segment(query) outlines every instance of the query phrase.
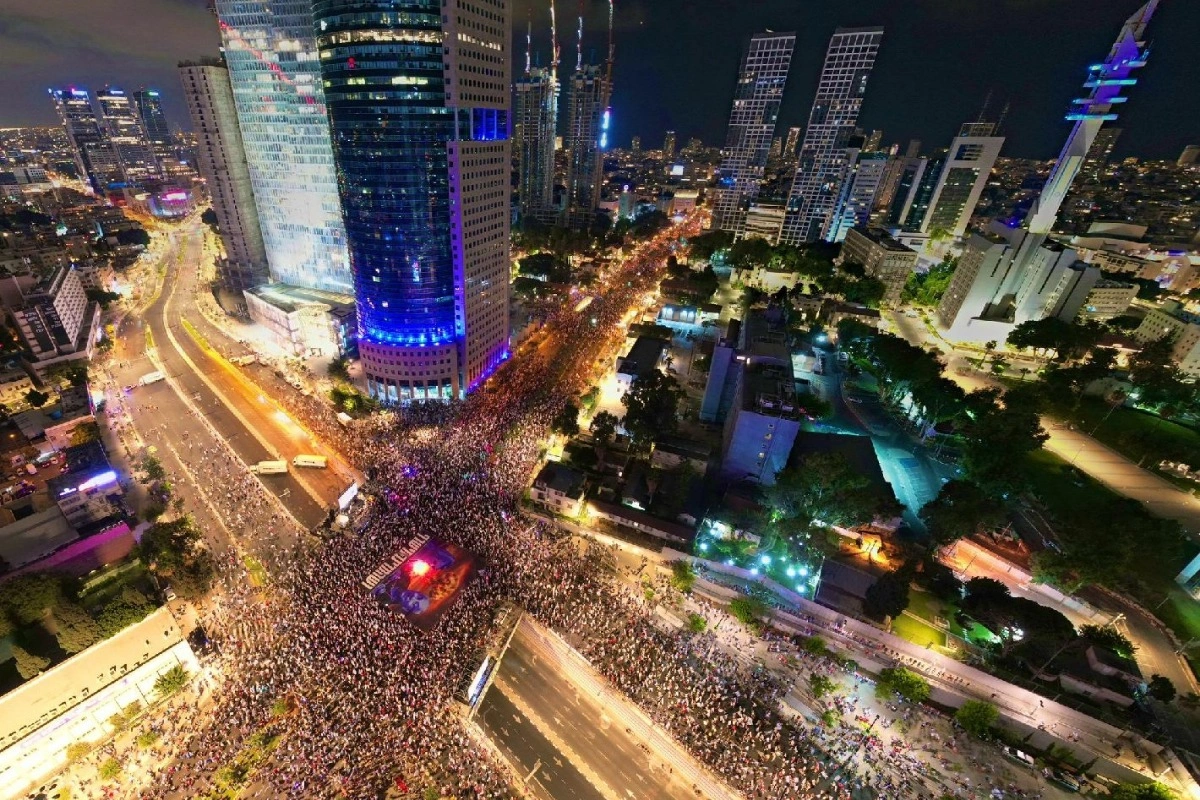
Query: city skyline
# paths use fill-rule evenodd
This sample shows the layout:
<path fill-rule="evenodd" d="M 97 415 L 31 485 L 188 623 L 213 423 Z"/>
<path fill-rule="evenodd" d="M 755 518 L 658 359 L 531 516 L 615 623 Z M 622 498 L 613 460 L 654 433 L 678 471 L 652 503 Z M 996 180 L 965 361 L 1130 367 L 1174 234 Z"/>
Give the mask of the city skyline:
<path fill-rule="evenodd" d="M 1077 84 L 1077 67 L 1105 42 L 1108 30 L 1133 11 L 1128 0 L 1061 0 L 1035 5 L 1014 0 L 992 4 L 966 18 L 934 0 L 901 9 L 877 0 L 847 10 L 827 1 L 799 11 L 775 0 L 736 10 L 721 0 L 703 4 L 721 17 L 719 26 L 684 0 L 649 3 L 632 0 L 617 5 L 615 25 L 620 57 L 614 67 L 613 143 L 624 148 L 635 134 L 648 143 L 661 143 L 665 130 L 676 130 L 681 142 L 696 136 L 714 146 L 721 144 L 742 44 L 750 34 L 768 29 L 800 31 L 789 81 L 797 87 L 783 102 L 776 136 L 805 121 L 825 45 L 834 28 L 879 24 L 889 29 L 860 119 L 863 128 L 883 128 L 885 142 L 948 141 L 991 90 L 994 104 L 1013 101 L 1005 126 L 1007 157 L 1054 158 L 1065 131 L 1060 119 Z M 71 3 L 7 13 L 0 35 L 0 93 L 8 110 L 0 127 L 55 124 L 54 112 L 43 103 L 46 87 L 75 84 L 94 91 L 105 84 L 159 89 L 172 127 L 191 127 L 175 73 L 176 62 L 216 55 L 219 39 L 204 0 L 131 0 L 132 6 L 119 16 Z M 1200 6 L 1168 2 L 1159 13 L 1164 22 L 1154 41 L 1156 60 L 1144 77 L 1147 87 L 1122 115 L 1125 130 L 1115 154 L 1172 160 L 1199 135 L 1190 120 L 1200 118 L 1200 101 L 1184 90 L 1189 52 L 1185 32 L 1200 25 Z M 514 5 L 514 71 L 523 68 L 526 17 L 533 20 L 534 65 L 549 62 L 549 33 L 543 1 L 517 0 Z M 607 3 L 591 2 L 585 8 L 584 60 L 601 61 L 606 47 Z M 1021 70 L 1002 75 L 997 66 L 1010 63 L 1018 56 Z M 1072 36 L 1061 36 L 1061 20 L 1070 18 Z M 662 49 L 664 37 L 676 44 Z M 570 17 L 575 8 L 559 10 Z"/>

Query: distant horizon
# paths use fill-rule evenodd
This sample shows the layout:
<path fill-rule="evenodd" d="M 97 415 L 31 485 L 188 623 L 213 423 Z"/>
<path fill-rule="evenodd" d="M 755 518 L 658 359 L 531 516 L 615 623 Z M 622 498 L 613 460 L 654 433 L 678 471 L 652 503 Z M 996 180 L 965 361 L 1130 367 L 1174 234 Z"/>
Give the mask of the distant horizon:
<path fill-rule="evenodd" d="M 740 54 L 750 34 L 768 29 L 800 32 L 776 133 L 805 124 L 826 44 L 834 29 L 879 24 L 885 29 L 881 54 L 869 81 L 859 126 L 884 130 L 884 145 L 921 139 L 926 153 L 948 145 L 960 123 L 977 118 L 990 93 L 988 116 L 994 119 L 1008 102 L 1003 156 L 1044 160 L 1055 158 L 1071 127 L 1063 118 L 1072 98 L 1079 96 L 1088 65 L 1105 55 L 1127 17 L 1140 8 L 1140 0 L 996 0 L 965 13 L 954 0 L 915 0 L 901 8 L 884 0 L 863 0 L 852 7 L 826 0 L 799 7 L 790 0 L 763 0 L 751 5 L 729 0 L 622 0 L 616 7 L 612 138 L 624 147 L 638 134 L 649 149 L 658 149 L 667 130 L 676 130 L 679 147 L 695 136 L 710 146 L 722 146 Z M 219 56 L 218 27 L 204 0 L 127 0 L 127 12 L 117 17 L 81 0 L 66 0 L 41 7 L 6 12 L 6 27 L 0 30 L 0 123 L 4 128 L 50 126 L 57 123 L 45 90 L 54 85 L 147 87 L 161 91 L 171 129 L 191 130 L 175 64 Z M 1159 161 L 1175 160 L 1187 145 L 1200 142 L 1200 95 L 1194 88 L 1190 31 L 1200 30 L 1200 3 L 1163 3 L 1149 26 L 1152 56 L 1113 126 L 1124 129 L 1113 156 Z M 526 19 L 532 24 L 534 62 L 549 61 L 549 26 L 546 0 L 513 0 L 513 77 L 524 72 Z M 585 7 L 583 51 L 586 62 L 600 61 L 607 48 L 607 4 L 592 0 Z M 563 76 L 573 69 L 575 19 L 559 8 Z"/>

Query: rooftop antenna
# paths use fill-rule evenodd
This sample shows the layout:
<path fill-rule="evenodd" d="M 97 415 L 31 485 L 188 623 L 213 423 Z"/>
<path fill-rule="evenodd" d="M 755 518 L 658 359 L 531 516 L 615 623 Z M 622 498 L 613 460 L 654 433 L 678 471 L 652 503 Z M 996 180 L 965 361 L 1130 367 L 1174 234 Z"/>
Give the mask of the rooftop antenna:
<path fill-rule="evenodd" d="M 581 71 L 583 63 L 582 48 L 583 24 L 583 0 L 579 0 L 579 6 L 577 40 L 577 61 L 576 72 Z"/>
<path fill-rule="evenodd" d="M 992 91 L 990 88 L 986 94 L 977 122 L 982 123 L 986 121 L 986 114 L 991 102 L 992 96 Z"/>
<path fill-rule="evenodd" d="M 995 126 L 994 132 L 995 136 L 1000 134 L 1005 120 L 1010 108 L 1010 101 L 1006 101 L 1003 107 Z"/>
<path fill-rule="evenodd" d="M 554 0 L 550 0 L 551 45 L 552 53 L 552 58 L 551 65 L 554 79 L 557 83 L 557 74 L 560 61 L 560 52 L 559 43 L 557 37 L 556 16 Z"/>
<path fill-rule="evenodd" d="M 615 0 L 609 0 L 608 29 L 608 54 L 606 66 L 607 79 L 611 84 L 615 50 L 614 35 L 614 24 Z"/>
<path fill-rule="evenodd" d="M 526 50 L 525 57 L 525 75 L 529 76 L 531 71 L 532 27 L 531 19 L 527 18 Z"/>

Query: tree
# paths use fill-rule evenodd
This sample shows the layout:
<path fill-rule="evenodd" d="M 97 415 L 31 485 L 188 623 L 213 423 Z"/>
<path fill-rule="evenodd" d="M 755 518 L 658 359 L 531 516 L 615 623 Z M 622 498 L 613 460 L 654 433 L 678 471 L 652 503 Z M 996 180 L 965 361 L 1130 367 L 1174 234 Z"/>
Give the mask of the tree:
<path fill-rule="evenodd" d="M 130 586 L 126 586 L 118 596 L 107 603 L 97 616 L 97 622 L 103 637 L 108 638 L 127 627 L 140 621 L 150 614 L 156 608 L 142 592 Z"/>
<path fill-rule="evenodd" d="M 709 260 L 718 252 L 729 248 L 733 242 L 733 236 L 732 232 L 720 230 L 712 230 L 691 238 L 687 242 L 689 250 L 689 258 L 697 260 Z"/>
<path fill-rule="evenodd" d="M 102 639 L 99 625 L 81 606 L 68 602 L 60 602 L 53 610 L 51 616 L 55 629 L 55 636 L 60 648 L 67 654 L 71 655 L 81 652 Z"/>
<path fill-rule="evenodd" d="M 107 310 L 112 303 L 121 300 L 121 294 L 96 288 L 89 288 L 85 290 L 85 295 L 88 300 L 92 302 L 96 302 L 102 310 Z"/>
<path fill-rule="evenodd" d="M 154 683 L 154 689 L 157 695 L 163 699 L 167 698 L 181 690 L 187 685 L 191 678 L 190 674 L 184 666 L 177 664 L 158 676 Z"/>
<path fill-rule="evenodd" d="M 1112 789 L 1109 796 L 1111 800 L 1178 800 L 1178 796 L 1173 790 L 1158 782 L 1136 784 L 1132 783 L 1120 784 Z"/>
<path fill-rule="evenodd" d="M 70 442 L 71 446 L 77 446 L 100 440 L 100 433 L 98 424 L 95 422 L 87 422 L 76 425 L 71 432 Z"/>
<path fill-rule="evenodd" d="M 707 627 L 707 620 L 702 616 L 696 613 L 689 613 L 687 623 L 688 630 L 695 634 L 703 633 Z"/>
<path fill-rule="evenodd" d="M 911 273 L 906 280 L 901 296 L 902 302 L 925 307 L 932 307 L 937 305 L 951 282 L 957 263 L 957 257 L 943 262 L 932 268 L 926 273 L 915 272 Z"/>
<path fill-rule="evenodd" d="M 103 781 L 108 781 L 116 779 L 123 771 L 123 767 L 117 759 L 110 757 L 100 765 L 98 772 L 98 777 Z"/>
<path fill-rule="evenodd" d="M 835 687 L 834 682 L 827 676 L 820 673 L 814 672 L 810 674 L 808 681 L 810 691 L 815 699 L 820 699 L 834 691 Z"/>
<path fill-rule="evenodd" d="M 1109 625 L 1100 626 L 1096 625 L 1083 625 L 1079 632 L 1080 636 L 1090 643 L 1110 650 L 1123 657 L 1132 658 L 1136 649 L 1131 640 Z"/>
<path fill-rule="evenodd" d="M 999 641 L 997 647 L 1002 656 L 1016 652 L 1030 660 L 1042 660 L 1052 655 L 1077 638 L 1075 628 L 1062 613 L 1022 597 L 1012 597 L 1002 583 L 991 579 L 977 578 L 966 582 L 966 595 L 959 605 L 963 613 L 981 624 L 994 634 Z"/>
<path fill-rule="evenodd" d="M 837 333 L 839 345 L 843 346 L 857 339 L 872 337 L 878 333 L 878 329 L 873 326 L 850 317 L 846 317 L 837 323 Z"/>
<path fill-rule="evenodd" d="M 980 530 L 993 530 L 1004 524 L 1006 517 L 1004 506 L 992 496 L 969 481 L 952 480 L 943 485 L 936 499 L 921 508 L 919 515 L 926 525 L 934 546 L 939 547 L 971 535 Z"/>
<path fill-rule="evenodd" d="M 166 478 L 166 472 L 161 463 L 155 456 L 149 455 L 144 458 L 141 464 L 141 469 L 145 472 L 148 481 L 159 481 Z"/>
<path fill-rule="evenodd" d="M 999 717 L 998 708 L 990 702 L 978 700 L 969 700 L 957 710 L 954 716 L 957 723 L 967 732 L 979 738 L 988 738 Z"/>
<path fill-rule="evenodd" d="M 140 555 L 156 575 L 169 582 L 178 596 L 187 599 L 199 598 L 210 589 L 215 576 L 215 570 L 210 552 L 202 545 L 200 536 L 188 516 L 164 523 L 159 522 L 150 527 L 143 535 L 139 548 Z"/>
<path fill-rule="evenodd" d="M 551 424 L 552 431 L 562 434 L 569 438 L 578 434 L 580 430 L 578 420 L 579 408 L 573 403 L 567 402 L 554 418 Z"/>
<path fill-rule="evenodd" d="M 678 423 L 677 407 L 683 393 L 674 378 L 654 369 L 634 381 L 621 400 L 626 412 L 623 423 L 632 438 L 636 450 L 647 451 L 657 438 L 675 432 Z"/>
<path fill-rule="evenodd" d="M 686 594 L 691 592 L 696 580 L 695 570 L 692 562 L 685 559 L 681 559 L 673 562 L 671 566 L 672 573 L 670 578 L 671 584 L 676 590 Z"/>
<path fill-rule="evenodd" d="M 327 373 L 332 379 L 349 382 L 351 379 L 348 367 L 348 359 L 344 356 L 340 356 L 331 361 L 327 368 Z"/>
<path fill-rule="evenodd" d="M 768 240 L 755 236 L 738 240 L 730 248 L 727 255 L 727 261 L 736 269 L 752 269 L 766 266 L 772 262 L 775 252 Z"/>
<path fill-rule="evenodd" d="M 904 699 L 914 703 L 921 703 L 928 699 L 930 694 L 930 688 L 927 682 L 918 675 L 901 666 L 897 668 L 886 668 L 881 671 L 877 682 L 876 691 L 879 696 L 886 698 L 897 695 Z"/>
<path fill-rule="evenodd" d="M 1165 704 L 1170 703 L 1176 696 L 1177 692 L 1172 682 L 1167 678 L 1161 675 L 1153 674 L 1147 685 L 1147 693 L 1148 695 Z"/>
<path fill-rule="evenodd" d="M 1138 402 L 1142 405 L 1155 408 L 1164 416 L 1173 416 L 1196 404 L 1194 386 L 1183 383 L 1183 374 L 1173 361 L 1174 336 L 1165 336 L 1157 340 L 1148 343 L 1130 360 L 1129 377 L 1135 388 Z"/>
<path fill-rule="evenodd" d="M 214 209 L 210 207 L 203 211 L 200 218 L 202 223 L 208 225 L 216 231 L 219 225 L 217 214 Z"/>
<path fill-rule="evenodd" d="M 893 496 L 874 484 L 857 470 L 843 454 L 815 453 L 806 456 L 794 466 L 790 466 L 779 472 L 774 485 L 763 489 L 764 502 L 776 517 L 794 520 L 804 527 L 815 520 L 832 525 L 851 526 L 869 522 L 878 517 L 895 516 L 901 508 Z"/>
<path fill-rule="evenodd" d="M 14 642 L 11 647 L 12 653 L 18 672 L 23 679 L 28 680 L 41 673 L 50 663 L 50 659 L 27 650 Z"/>
<path fill-rule="evenodd" d="M 29 573 L 18 576 L 0 585 L 0 608 L 4 613 L 0 616 L 21 626 L 41 620 L 49 611 L 64 600 L 65 575 L 53 572 Z"/>
<path fill-rule="evenodd" d="M 732 600 L 729 604 L 728 609 L 731 614 L 742 623 L 747 625 L 759 622 L 767 611 L 767 606 L 759 599 L 752 597 L 739 597 Z"/>
<path fill-rule="evenodd" d="M 132 245 L 138 245 L 145 247 L 149 245 L 151 240 L 149 234 L 144 230 L 140 228 L 132 228 L 116 232 L 116 237 L 118 244 L 127 246 Z"/>
<path fill-rule="evenodd" d="M 1021 386 L 1008 390 L 1000 404 L 994 390 L 979 390 L 967 396 L 968 412 L 972 420 L 966 430 L 963 451 L 963 465 L 969 478 L 986 491 L 1006 493 L 1023 486 L 1025 455 L 1041 447 L 1050 436 L 1041 427 L 1039 415 L 1041 400 L 1032 387 Z"/>
<path fill-rule="evenodd" d="M 863 608 L 868 615 L 878 618 L 899 616 L 909 605 L 909 584 L 911 577 L 907 569 L 902 569 L 886 573 L 878 578 L 866 591 Z"/>
<path fill-rule="evenodd" d="M 617 427 L 620 421 L 615 415 L 607 411 L 601 411 L 593 417 L 591 426 L 592 436 L 598 448 L 604 449 L 611 443 L 615 436 Z"/>
<path fill-rule="evenodd" d="M 30 406 L 34 408 L 39 408 L 46 404 L 50 399 L 50 395 L 39 391 L 35 389 L 31 389 L 25 393 L 25 399 Z"/>

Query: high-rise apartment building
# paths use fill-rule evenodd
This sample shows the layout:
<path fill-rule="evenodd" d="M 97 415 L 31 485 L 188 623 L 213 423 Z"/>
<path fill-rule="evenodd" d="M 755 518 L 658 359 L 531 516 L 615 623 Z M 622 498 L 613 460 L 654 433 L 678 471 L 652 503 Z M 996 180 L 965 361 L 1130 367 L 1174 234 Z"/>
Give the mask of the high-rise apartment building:
<path fill-rule="evenodd" d="M 814 241 L 827 235 L 845 166 L 845 151 L 849 136 L 853 134 L 869 77 L 878 53 L 883 34 L 882 26 L 836 30 L 830 41 L 801 148 L 780 241 L 792 245 Z"/>
<path fill-rule="evenodd" d="M 738 237 L 744 235 L 746 212 L 757 197 L 762 183 L 796 39 L 795 33 L 767 33 L 753 34 L 743 55 L 733 100 L 713 207 L 711 228 L 733 232 Z"/>
<path fill-rule="evenodd" d="M 124 174 L 115 150 L 105 135 L 100 121 L 93 108 L 90 95 L 87 91 L 73 87 L 48 90 L 66 132 L 80 179 L 89 183 L 95 193 L 104 194 L 111 186 L 123 183 Z"/>
<path fill-rule="evenodd" d="M 887 171 L 888 158 L 886 154 L 866 150 L 862 137 L 853 137 L 847 150 L 845 172 L 840 181 L 841 190 L 835 204 L 826 240 L 832 242 L 842 242 L 850 229 L 867 226 L 874 203 L 875 196 Z"/>
<path fill-rule="evenodd" d="M 197 167 L 206 182 L 226 256 L 218 265 L 218 277 L 223 286 L 234 291 L 241 291 L 258 285 L 269 280 L 268 264 L 250 174 L 238 124 L 237 113 L 228 71 L 223 62 L 214 59 L 200 62 L 185 62 L 179 65 L 181 83 L 196 139 Z"/>
<path fill-rule="evenodd" d="M 322 83 L 314 35 L 312 3 L 307 0 L 215 0 L 227 65 L 272 279 L 285 283 L 349 294 L 352 286 Z"/>
<path fill-rule="evenodd" d="M 994 125 L 990 123 L 968 123 L 961 128 L 958 136 L 953 139 L 932 194 L 927 211 L 916 230 L 925 233 L 939 232 L 960 239 L 965 232 L 1003 144 L 1005 138 L 994 135 Z"/>
<path fill-rule="evenodd" d="M 360 357 L 371 395 L 388 403 L 461 397 L 499 366 L 508 355 L 511 9 L 508 0 L 451 0 L 435 4 L 412 4 L 400 15 L 393 0 L 314 0 L 312 7 L 346 231 L 354 277 Z"/>
<path fill-rule="evenodd" d="M 515 81 L 513 97 L 513 147 L 516 155 L 518 179 L 517 193 L 518 215 L 523 220 L 553 221 L 556 211 L 552 206 L 555 173 L 554 150 L 556 132 L 558 87 L 554 68 L 532 68 Z"/>
<path fill-rule="evenodd" d="M 1118 127 L 1107 126 L 1100 129 L 1097 134 L 1086 154 L 1082 168 L 1085 173 L 1085 177 L 1096 181 L 1111 157 L 1123 129 Z"/>
<path fill-rule="evenodd" d="M 132 92 L 133 99 L 146 136 L 160 164 L 165 159 L 173 157 L 173 141 L 162 105 L 160 92 L 152 89 L 143 89 Z"/>
<path fill-rule="evenodd" d="M 675 131 L 667 131 L 664 138 L 663 149 L 663 158 L 664 162 L 669 162 L 674 158 L 676 150 L 676 144 L 677 140 Z"/>
<path fill-rule="evenodd" d="M 607 147 L 607 138 L 611 115 L 608 106 L 611 93 L 611 82 L 606 70 L 602 66 L 580 64 L 569 80 L 564 147 L 567 152 L 566 184 L 567 188 L 567 224 L 574 228 L 587 228 L 593 224 L 600 200 L 603 181 L 603 152 Z"/>
<path fill-rule="evenodd" d="M 126 183 L 136 185 L 160 176 L 160 167 L 142 122 L 139 110 L 131 95 L 123 90 L 113 87 L 106 87 L 96 93 L 103 129 L 121 164 Z"/>

